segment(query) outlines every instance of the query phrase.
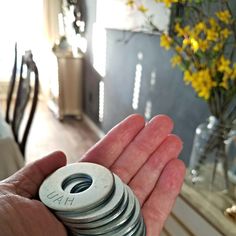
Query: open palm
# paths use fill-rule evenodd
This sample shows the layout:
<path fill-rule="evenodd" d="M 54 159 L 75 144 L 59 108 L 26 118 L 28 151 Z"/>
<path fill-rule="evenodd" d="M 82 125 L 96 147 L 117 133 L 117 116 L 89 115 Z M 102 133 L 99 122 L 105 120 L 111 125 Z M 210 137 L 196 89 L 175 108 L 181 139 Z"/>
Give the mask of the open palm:
<path fill-rule="evenodd" d="M 151 121 L 146 124 L 141 116 L 137 115 L 132 115 L 113 128 L 106 136 L 84 155 L 81 161 L 93 162 L 105 166 L 115 173 L 120 176 L 122 180 L 130 186 L 138 198 L 142 207 L 143 214 L 147 229 L 147 236 L 155 236 L 159 235 L 165 221 L 169 214 L 182 185 L 185 172 L 184 164 L 177 158 L 182 148 L 182 141 L 175 135 L 171 134 L 173 127 L 172 121 L 166 116 L 162 115 L 154 117 Z M 44 178 L 58 168 L 66 164 L 65 156 L 60 152 L 56 152 L 45 158 L 37 161 L 26 167 L 19 172 L 0 184 L 0 206 L 4 203 L 6 207 L 0 207 L 0 216 L 8 211 L 8 215 L 0 218 L 0 228 L 6 231 L 4 235 L 57 235 L 62 236 L 66 235 L 66 231 L 60 222 L 37 200 L 33 200 L 37 195 L 38 189 Z M 14 221 L 14 227 L 10 224 Z"/>
<path fill-rule="evenodd" d="M 173 127 L 173 123 L 170 118 L 164 115 L 155 116 L 149 123 L 145 124 L 143 117 L 136 115 L 132 115 L 119 124 L 115 127 L 83 157 L 82 161 L 94 162 L 107 167 L 113 172 L 121 177 L 122 180 L 132 188 L 138 198 L 141 205 L 143 214 L 147 229 L 147 236 L 156 236 L 160 234 L 163 225 L 171 210 L 182 185 L 185 172 L 185 168 L 183 162 L 177 159 L 182 147 L 182 141 L 175 135 L 171 134 Z"/>

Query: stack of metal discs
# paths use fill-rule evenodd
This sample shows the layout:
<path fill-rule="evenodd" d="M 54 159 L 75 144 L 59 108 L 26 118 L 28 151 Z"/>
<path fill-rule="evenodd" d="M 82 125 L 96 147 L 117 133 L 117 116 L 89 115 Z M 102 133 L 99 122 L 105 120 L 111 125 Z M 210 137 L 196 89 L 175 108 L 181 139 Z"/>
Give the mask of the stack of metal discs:
<path fill-rule="evenodd" d="M 104 167 L 96 164 L 82 162 L 65 166 L 57 170 L 46 179 L 40 187 L 39 192 L 40 199 L 47 207 L 51 209 L 67 228 L 71 235 L 92 235 L 129 236 L 133 235 L 138 236 L 146 236 L 145 226 L 139 203 L 132 191 L 127 185 L 122 182 L 120 178 Z"/>

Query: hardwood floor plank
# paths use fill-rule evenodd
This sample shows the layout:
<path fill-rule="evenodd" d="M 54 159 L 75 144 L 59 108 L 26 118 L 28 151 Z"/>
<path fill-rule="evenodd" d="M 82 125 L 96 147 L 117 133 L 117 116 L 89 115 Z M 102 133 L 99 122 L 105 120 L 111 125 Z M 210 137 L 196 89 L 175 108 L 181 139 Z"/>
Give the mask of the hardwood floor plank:
<path fill-rule="evenodd" d="M 67 156 L 69 164 L 70 163 L 78 161 L 83 154 L 92 146 L 99 140 L 98 136 L 91 130 L 83 120 L 79 121 L 73 118 L 68 117 L 62 122 L 59 121 L 49 109 L 44 101 L 40 101 L 36 111 L 32 126 L 26 147 L 26 161 L 30 162 L 48 154 L 56 150 L 62 150 Z"/>

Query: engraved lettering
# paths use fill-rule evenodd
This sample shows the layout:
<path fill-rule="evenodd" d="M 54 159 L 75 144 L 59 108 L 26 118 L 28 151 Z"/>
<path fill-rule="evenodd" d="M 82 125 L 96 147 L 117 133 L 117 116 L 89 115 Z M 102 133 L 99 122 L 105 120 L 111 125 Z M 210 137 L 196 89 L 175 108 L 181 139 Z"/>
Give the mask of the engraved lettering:
<path fill-rule="evenodd" d="M 63 195 L 59 197 L 54 200 L 53 202 L 58 202 L 60 204 L 63 198 Z"/>
<path fill-rule="evenodd" d="M 69 205 L 69 202 L 71 206 L 72 205 L 74 200 L 74 197 L 71 199 L 70 200 L 68 196 L 67 199 L 65 201 L 64 205 L 67 205 L 67 202 Z"/>
<path fill-rule="evenodd" d="M 58 193 L 54 193 L 56 192 L 54 191 L 49 194 L 47 196 L 48 199 L 52 199 L 56 197 L 57 195 L 58 197 Z"/>

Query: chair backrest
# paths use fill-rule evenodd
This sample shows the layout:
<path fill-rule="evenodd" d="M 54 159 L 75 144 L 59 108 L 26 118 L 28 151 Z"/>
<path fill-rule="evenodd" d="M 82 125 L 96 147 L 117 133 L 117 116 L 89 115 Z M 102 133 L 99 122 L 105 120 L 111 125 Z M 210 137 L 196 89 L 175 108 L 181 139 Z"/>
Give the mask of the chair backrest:
<path fill-rule="evenodd" d="M 15 43 L 15 48 L 14 63 L 12 73 L 9 84 L 8 89 L 6 104 L 6 110 L 5 119 L 7 123 L 10 123 L 12 119 L 10 116 L 11 107 L 13 94 L 15 86 L 16 77 L 17 71 L 17 43 Z"/>
<path fill-rule="evenodd" d="M 39 87 L 39 83 L 38 70 L 33 58 L 31 51 L 27 51 L 22 57 L 22 60 L 21 64 L 19 81 L 14 109 L 12 122 L 11 123 L 12 129 L 15 139 L 18 144 L 23 155 L 25 155 L 25 148 L 28 136 L 32 122 L 35 112 L 38 100 Z M 19 134 L 20 128 L 24 125 L 22 129 L 22 135 Z M 30 100 L 31 105 L 28 104 Z M 31 92 L 33 86 L 33 92 Z M 32 99 L 30 98 L 32 93 Z M 23 123 L 23 117 L 25 122 Z"/>

